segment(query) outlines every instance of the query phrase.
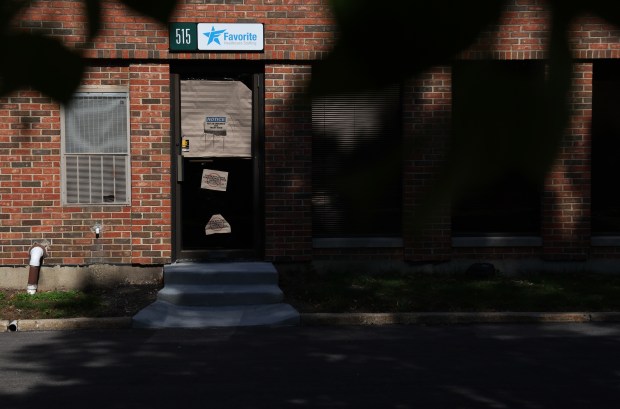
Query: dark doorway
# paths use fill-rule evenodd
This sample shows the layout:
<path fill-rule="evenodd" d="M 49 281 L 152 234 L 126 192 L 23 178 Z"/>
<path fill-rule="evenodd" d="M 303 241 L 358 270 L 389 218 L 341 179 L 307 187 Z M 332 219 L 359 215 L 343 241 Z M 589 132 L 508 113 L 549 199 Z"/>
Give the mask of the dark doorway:
<path fill-rule="evenodd" d="M 191 73 L 181 73 L 172 75 L 175 112 L 174 116 L 176 161 L 175 208 L 175 255 L 177 260 L 256 259 L 262 258 L 263 241 L 261 196 L 262 188 L 262 150 L 261 146 L 262 134 L 262 78 L 262 74 L 198 75 Z"/>

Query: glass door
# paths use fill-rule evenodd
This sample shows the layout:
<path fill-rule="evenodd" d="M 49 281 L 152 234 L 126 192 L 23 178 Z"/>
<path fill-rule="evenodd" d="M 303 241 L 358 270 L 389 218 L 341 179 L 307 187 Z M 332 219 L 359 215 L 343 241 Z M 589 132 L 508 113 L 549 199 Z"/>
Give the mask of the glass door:
<path fill-rule="evenodd" d="M 175 112 L 177 131 L 175 147 L 177 151 L 176 218 L 175 242 L 177 259 L 251 259 L 260 257 L 262 249 L 262 232 L 259 221 L 260 211 L 260 158 L 257 152 L 258 129 L 257 111 L 255 106 L 260 80 L 259 75 L 249 75 L 234 79 L 224 78 L 178 79 L 178 108 Z"/>

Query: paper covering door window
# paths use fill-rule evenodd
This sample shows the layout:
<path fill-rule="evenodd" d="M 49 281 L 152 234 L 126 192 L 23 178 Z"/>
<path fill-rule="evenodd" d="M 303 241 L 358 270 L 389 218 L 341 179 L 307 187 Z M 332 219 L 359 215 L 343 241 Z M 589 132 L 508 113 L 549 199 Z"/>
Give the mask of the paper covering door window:
<path fill-rule="evenodd" d="M 183 80 L 181 84 L 181 111 L 182 155 L 186 157 L 251 157 L 252 101 L 252 92 L 244 83 L 237 81 Z"/>

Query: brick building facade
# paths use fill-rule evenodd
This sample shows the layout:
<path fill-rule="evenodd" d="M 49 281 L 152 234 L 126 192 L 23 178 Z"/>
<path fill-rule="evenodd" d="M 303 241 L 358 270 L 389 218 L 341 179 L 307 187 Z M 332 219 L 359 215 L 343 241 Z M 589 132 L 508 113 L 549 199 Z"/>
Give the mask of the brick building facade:
<path fill-rule="evenodd" d="M 89 67 L 83 80 L 84 90 L 126 90 L 128 97 L 130 182 L 128 204 L 68 204 L 63 201 L 63 117 L 61 104 L 36 91 L 25 89 L 0 97 L 0 268 L 6 272 L 26 265 L 31 244 L 47 239 L 51 247 L 44 265 L 61 267 L 107 265 L 131 267 L 159 267 L 183 258 L 185 242 L 179 239 L 181 225 L 179 179 L 180 168 L 178 99 L 174 91 L 184 79 L 253 75 L 260 99 L 253 123 L 258 135 L 253 149 L 254 227 L 250 252 L 241 255 L 278 263 L 302 263 L 331 260 L 393 261 L 417 265 L 488 260 L 495 262 L 542 262 L 613 263 L 620 251 L 620 234 L 600 229 L 601 234 L 591 231 L 592 197 L 591 180 L 593 93 L 597 64 L 611 64 L 620 57 L 619 30 L 595 16 L 584 16 L 571 25 L 570 44 L 574 60 L 571 96 L 572 116 L 558 156 L 546 178 L 540 201 L 540 221 L 538 235 L 454 235 L 449 204 L 445 204 L 417 231 L 403 222 L 400 234 L 383 237 L 317 237 L 313 223 L 313 131 L 312 108 L 304 93 L 312 76 L 313 63 L 325 57 L 335 42 L 336 29 L 327 0 L 301 1 L 241 0 L 237 1 L 180 1 L 170 23 L 261 23 L 264 28 L 264 50 L 257 52 L 171 52 L 169 29 L 113 1 L 105 2 L 103 28 L 92 42 L 87 41 L 86 14 L 81 1 L 38 1 L 15 23 L 17 29 L 49 35 L 83 52 Z M 403 142 L 424 138 L 431 143 L 407 152 L 402 163 L 402 219 L 415 212 L 444 162 L 452 126 L 452 66 L 437 66 L 401 85 Z M 465 60 L 526 61 L 545 62 L 550 13 L 542 0 L 508 0 L 501 21 L 458 58 Z M 216 256 L 232 259 L 240 253 L 215 251 Z M 96 237 L 92 226 L 101 225 L 101 235 Z"/>

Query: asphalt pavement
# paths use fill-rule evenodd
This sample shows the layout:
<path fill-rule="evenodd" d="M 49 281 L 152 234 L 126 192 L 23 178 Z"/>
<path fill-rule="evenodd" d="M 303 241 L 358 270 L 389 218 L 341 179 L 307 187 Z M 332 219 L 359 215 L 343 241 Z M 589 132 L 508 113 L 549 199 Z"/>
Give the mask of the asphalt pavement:
<path fill-rule="evenodd" d="M 280 408 L 397 409 L 606 409 L 617 408 L 620 393 L 620 324 L 604 322 L 575 323 L 412 325 L 306 325 L 270 328 L 260 327 L 177 330 L 100 329 L 52 331 L 20 331 L 0 333 L 0 404 L 3 409 L 58 408 L 121 409 L 129 408 L 274 409 Z"/>

